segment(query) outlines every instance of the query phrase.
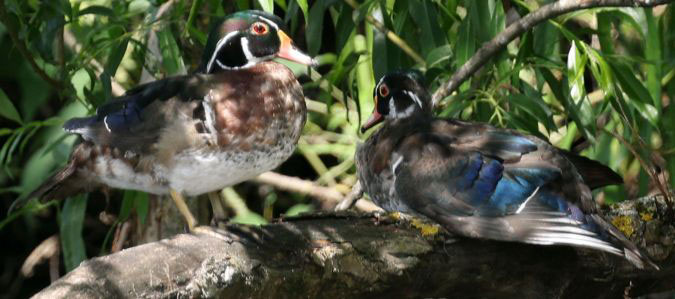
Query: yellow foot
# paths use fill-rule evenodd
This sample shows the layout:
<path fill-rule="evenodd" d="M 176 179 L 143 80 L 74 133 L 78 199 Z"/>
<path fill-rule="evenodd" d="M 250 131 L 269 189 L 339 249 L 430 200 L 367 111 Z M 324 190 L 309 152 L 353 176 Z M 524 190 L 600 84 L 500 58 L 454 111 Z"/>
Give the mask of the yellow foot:
<path fill-rule="evenodd" d="M 219 192 L 209 192 L 208 197 L 212 207 L 213 215 L 211 222 L 211 224 L 220 228 L 224 228 L 227 222 L 227 214 L 223 206 L 223 202 L 220 196 Z"/>
<path fill-rule="evenodd" d="M 427 220 L 415 217 L 404 213 L 398 212 L 390 212 L 383 214 L 376 214 L 376 218 L 378 222 L 385 223 L 407 222 L 413 227 L 419 230 L 423 237 L 433 237 L 438 234 L 441 228 L 440 225 L 430 222 Z"/>
<path fill-rule="evenodd" d="M 429 223 L 421 219 L 413 217 L 411 221 L 410 220 L 411 225 L 419 230 L 424 237 L 433 237 L 439 233 L 440 227 L 438 224 L 433 223 Z"/>
<path fill-rule="evenodd" d="M 182 194 L 175 190 L 170 189 L 170 196 L 173 200 L 177 208 L 184 218 L 187 224 L 190 231 L 193 231 L 197 224 L 197 222 L 195 218 L 190 211 L 186 203 Z"/>

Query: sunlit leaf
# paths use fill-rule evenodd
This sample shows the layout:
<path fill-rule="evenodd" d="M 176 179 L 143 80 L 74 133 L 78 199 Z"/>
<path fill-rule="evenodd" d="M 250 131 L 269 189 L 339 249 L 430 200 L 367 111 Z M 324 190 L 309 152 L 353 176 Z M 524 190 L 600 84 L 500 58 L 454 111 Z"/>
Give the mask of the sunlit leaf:
<path fill-rule="evenodd" d="M 587 60 L 587 55 L 580 52 L 576 46 L 577 42 L 573 42 L 568 53 L 567 67 L 568 85 L 570 89 L 569 94 L 569 100 L 564 98 L 565 105 L 572 118 L 576 123 L 577 127 L 584 136 L 594 142 L 595 136 L 594 113 L 585 90 L 584 79 L 583 75 Z"/>
<path fill-rule="evenodd" d="M 288 209 L 284 215 L 290 217 L 297 216 L 303 213 L 308 213 L 313 211 L 314 209 L 312 205 L 306 204 L 296 204 L 294 205 Z"/>
<path fill-rule="evenodd" d="M 16 122 L 20 124 L 23 123 L 19 114 L 15 107 L 3 90 L 0 87 L 0 116 Z"/>
<path fill-rule="evenodd" d="M 169 27 L 166 27 L 161 30 L 157 32 L 159 40 L 159 47 L 161 51 L 162 57 L 162 65 L 167 74 L 168 75 L 172 75 L 185 74 L 186 72 L 185 66 L 182 57 L 181 52 Z"/>
<path fill-rule="evenodd" d="M 309 18 L 309 10 L 307 0 L 296 0 L 296 1 L 302 12 L 305 19 L 306 20 L 310 19 Z"/>
<path fill-rule="evenodd" d="M 428 68 L 434 67 L 450 59 L 453 53 L 451 45 L 444 45 L 430 51 L 426 57 L 426 61 Z"/>
<path fill-rule="evenodd" d="M 258 0 L 258 2 L 264 11 L 268 12 L 269 13 L 273 13 L 274 9 L 274 0 Z"/>
<path fill-rule="evenodd" d="M 113 10 L 107 7 L 102 6 L 98 5 L 91 5 L 79 11 L 78 10 L 77 16 L 84 16 L 90 14 L 91 14 L 110 17 L 114 17 L 115 15 Z"/>

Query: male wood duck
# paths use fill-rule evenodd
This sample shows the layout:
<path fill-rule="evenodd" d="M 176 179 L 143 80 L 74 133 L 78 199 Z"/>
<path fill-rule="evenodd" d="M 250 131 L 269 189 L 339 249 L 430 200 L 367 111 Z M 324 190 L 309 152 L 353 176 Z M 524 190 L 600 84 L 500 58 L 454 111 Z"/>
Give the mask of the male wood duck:
<path fill-rule="evenodd" d="M 621 182 L 621 177 L 606 166 L 594 161 L 554 147 L 546 141 L 508 129 L 501 129 L 485 124 L 433 117 L 431 97 L 425 89 L 420 75 L 413 72 L 395 72 L 382 77 L 374 91 L 375 109 L 371 117 L 362 127 L 364 131 L 383 121 L 384 125 L 357 149 L 356 160 L 358 175 L 365 191 L 377 205 L 388 211 L 398 211 L 428 218 L 440 224 L 451 233 L 467 237 L 545 245 L 566 245 L 592 248 L 624 257 L 639 268 L 659 268 L 618 230 L 599 216 L 589 186 L 598 187 Z"/>
<path fill-rule="evenodd" d="M 259 11 L 243 11 L 228 16 L 211 31 L 199 68 L 195 74 L 172 77 L 138 86 L 121 97 L 101 106 L 93 116 L 68 120 L 63 127 L 66 131 L 81 135 L 85 141 L 75 148 L 66 167 L 51 177 L 27 198 L 58 199 L 104 186 L 123 189 L 139 190 L 158 195 L 168 194 L 173 198 L 192 231 L 196 223 L 183 200 L 183 195 L 194 196 L 218 190 L 254 177 L 279 165 L 293 153 L 306 119 L 306 108 L 302 89 L 292 72 L 286 66 L 270 60 L 277 57 L 312 66 L 315 61 L 296 48 L 288 36 L 281 18 Z"/>

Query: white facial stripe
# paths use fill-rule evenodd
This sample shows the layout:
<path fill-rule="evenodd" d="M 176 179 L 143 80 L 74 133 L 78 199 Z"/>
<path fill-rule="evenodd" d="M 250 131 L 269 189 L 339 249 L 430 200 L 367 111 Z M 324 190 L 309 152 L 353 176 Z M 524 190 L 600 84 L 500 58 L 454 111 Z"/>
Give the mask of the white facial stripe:
<path fill-rule="evenodd" d="M 412 92 L 407 90 L 403 90 L 403 94 L 404 93 L 410 97 L 414 101 L 415 101 L 420 108 L 420 109 L 424 109 L 423 108 L 421 101 L 417 96 L 416 94 Z"/>
<path fill-rule="evenodd" d="M 260 19 L 263 20 L 268 24 L 273 27 L 277 30 L 279 30 L 279 29 L 276 23 L 266 18 L 261 16 L 256 16 Z"/>
<path fill-rule="evenodd" d="M 241 41 L 242 49 L 245 55 L 248 62 L 254 61 L 253 60 L 257 58 L 250 52 L 249 46 L 249 42 L 247 38 L 243 37 L 242 36 Z"/>
<path fill-rule="evenodd" d="M 211 69 L 212 71 L 213 64 L 216 59 L 216 57 L 221 49 L 228 41 L 230 39 L 235 35 L 239 32 L 238 31 L 234 31 L 229 33 L 218 41 L 216 45 L 215 49 L 207 65 L 206 69 L 206 73 L 210 73 Z M 226 68 L 219 62 L 217 62 L 220 67 L 222 68 Z"/>
<path fill-rule="evenodd" d="M 408 106 L 404 111 L 397 111 L 394 103 L 395 101 L 393 96 L 392 96 L 389 102 L 389 115 L 390 115 L 397 119 L 400 119 L 409 117 L 415 110 L 415 106 L 413 105 Z"/>
<path fill-rule="evenodd" d="M 275 57 L 275 54 L 262 57 L 257 57 L 252 54 L 249 48 L 249 40 L 245 37 L 241 37 L 241 42 L 242 50 L 246 58 L 247 63 L 241 66 L 235 67 L 226 66 L 216 59 L 215 58 L 220 50 L 227 42 L 233 33 L 238 33 L 236 32 L 232 32 L 227 35 L 217 43 L 216 50 L 212 56 L 207 66 L 206 72 L 209 73 L 212 69 L 214 61 L 221 69 L 241 69 L 250 67 L 262 61 L 269 60 Z"/>
<path fill-rule="evenodd" d="M 385 77 L 384 75 L 378 82 L 376 85 L 377 89 L 379 89 L 380 85 L 383 81 Z"/>

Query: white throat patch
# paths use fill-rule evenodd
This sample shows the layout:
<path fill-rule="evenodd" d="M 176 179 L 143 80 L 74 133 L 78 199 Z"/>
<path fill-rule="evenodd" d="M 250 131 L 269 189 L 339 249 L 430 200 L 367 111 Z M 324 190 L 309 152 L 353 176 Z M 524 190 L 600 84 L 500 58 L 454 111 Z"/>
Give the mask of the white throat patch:
<path fill-rule="evenodd" d="M 409 117 L 414 111 L 416 106 L 412 105 L 408 106 L 405 110 L 401 111 L 397 111 L 394 102 L 395 101 L 393 96 L 392 96 L 389 102 L 389 113 L 396 119 L 400 119 Z"/>

